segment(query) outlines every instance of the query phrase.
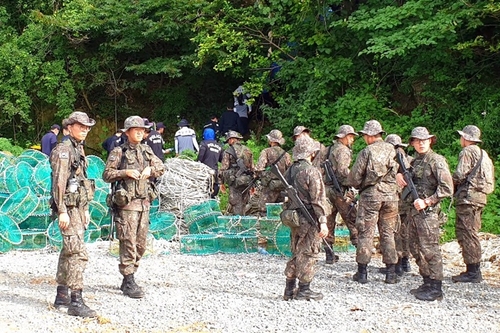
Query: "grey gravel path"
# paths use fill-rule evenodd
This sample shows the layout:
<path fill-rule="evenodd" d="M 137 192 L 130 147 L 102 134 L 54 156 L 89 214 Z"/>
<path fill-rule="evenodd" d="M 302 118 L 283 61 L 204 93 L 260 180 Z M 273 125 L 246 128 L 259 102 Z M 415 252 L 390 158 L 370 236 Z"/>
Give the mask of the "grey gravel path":
<path fill-rule="evenodd" d="M 90 260 L 85 276 L 84 300 L 100 314 L 98 319 L 84 319 L 72 317 L 52 307 L 56 288 L 54 280 L 58 253 L 46 249 L 29 252 L 12 251 L 0 256 L 0 332 L 260 332 L 500 332 L 500 303 L 498 277 L 493 276 L 479 284 L 453 284 L 450 277 L 460 271 L 459 267 L 446 268 L 444 285 L 445 299 L 440 302 L 424 302 L 416 300 L 408 291 L 421 283 L 414 262 L 413 271 L 405 275 L 397 285 L 383 284 L 384 276 L 376 271 L 382 264 L 377 255 L 369 265 L 369 284 L 361 285 L 350 280 L 356 266 L 353 253 L 341 253 L 339 263 L 324 266 L 324 261 L 319 262 L 322 267 L 312 285 L 312 290 L 324 292 L 325 298 L 320 302 L 294 301 L 286 302 L 281 300 L 284 287 L 283 271 L 287 258 L 258 254 L 221 254 L 206 256 L 187 256 L 179 253 L 178 243 L 155 242 L 155 253 L 144 259 L 135 280 L 146 290 L 146 297 L 139 300 L 124 297 L 118 288 L 121 280 L 117 267 L 118 259 L 108 254 L 107 242 L 88 244 Z"/>

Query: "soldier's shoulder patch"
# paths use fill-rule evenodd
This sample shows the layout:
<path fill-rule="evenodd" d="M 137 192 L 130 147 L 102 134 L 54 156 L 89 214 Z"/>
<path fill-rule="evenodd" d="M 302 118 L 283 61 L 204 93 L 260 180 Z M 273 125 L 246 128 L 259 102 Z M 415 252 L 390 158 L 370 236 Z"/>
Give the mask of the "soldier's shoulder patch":
<path fill-rule="evenodd" d="M 69 159 L 69 153 L 65 151 L 63 151 L 59 153 L 59 158 L 62 159 Z"/>
<path fill-rule="evenodd" d="M 115 161 L 117 158 L 116 154 L 111 154 L 108 159 L 111 161 Z"/>

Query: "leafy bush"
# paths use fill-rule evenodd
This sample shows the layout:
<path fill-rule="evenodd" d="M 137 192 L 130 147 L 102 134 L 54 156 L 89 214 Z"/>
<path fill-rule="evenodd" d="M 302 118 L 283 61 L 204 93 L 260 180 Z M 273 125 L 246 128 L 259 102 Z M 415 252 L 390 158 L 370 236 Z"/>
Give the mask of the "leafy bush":
<path fill-rule="evenodd" d="M 24 148 L 17 146 L 12 144 L 10 140 L 5 138 L 0 138 L 0 151 L 6 151 L 11 153 L 15 156 L 17 156 L 21 154 L 23 152 Z"/>

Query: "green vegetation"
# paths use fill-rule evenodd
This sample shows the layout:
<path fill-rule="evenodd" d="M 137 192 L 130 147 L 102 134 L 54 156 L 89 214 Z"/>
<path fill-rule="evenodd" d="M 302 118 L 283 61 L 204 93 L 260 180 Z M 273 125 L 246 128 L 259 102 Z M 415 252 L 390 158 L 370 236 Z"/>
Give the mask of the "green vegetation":
<path fill-rule="evenodd" d="M 365 121 L 374 118 L 380 121 L 388 133 L 399 133 L 405 140 L 414 126 L 425 126 L 439 137 L 435 150 L 445 156 L 454 169 L 460 149 L 456 132 L 467 124 L 475 124 L 483 130 L 483 146 L 495 161 L 500 154 L 496 127 L 500 122 L 500 83 L 497 78 L 500 70 L 500 2 L 489 0 L 468 1 L 456 0 L 337 0 L 325 1 L 273 0 L 146 0 L 133 2 L 113 0 L 71 0 L 66 1 L 18 0 L 0 4 L 0 137 L 9 138 L 13 144 L 25 148 L 37 142 L 53 122 L 59 122 L 74 109 L 84 110 L 99 121 L 88 141 L 95 148 L 109 133 L 102 133 L 102 129 L 119 127 L 127 116 L 135 113 L 167 124 L 165 138 L 173 137 L 178 119 L 186 118 L 199 130 L 212 112 L 220 115 L 236 86 L 243 84 L 253 97 L 252 128 L 256 144 L 252 151 L 266 145 L 260 138 L 267 128 L 279 128 L 288 139 L 294 126 L 301 124 L 312 128 L 314 137 L 328 146 L 337 127 L 347 122 L 359 130 Z M 500 207 L 500 194 L 497 190 L 490 198 L 484 213 L 484 231 L 499 233 L 497 212 Z M 355 153 L 365 145 L 359 139 L 354 146 Z"/>

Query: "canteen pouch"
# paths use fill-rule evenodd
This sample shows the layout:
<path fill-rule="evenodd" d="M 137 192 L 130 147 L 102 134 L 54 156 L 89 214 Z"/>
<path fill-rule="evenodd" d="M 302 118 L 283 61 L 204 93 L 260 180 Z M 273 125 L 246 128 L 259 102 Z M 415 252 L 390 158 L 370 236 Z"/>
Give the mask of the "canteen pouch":
<path fill-rule="evenodd" d="M 300 226 L 299 217 L 299 216 L 296 210 L 286 209 L 287 210 L 283 210 L 280 214 L 280 218 L 283 224 L 289 227 L 290 228 L 296 228 Z"/>
<path fill-rule="evenodd" d="M 130 200 L 128 192 L 125 189 L 121 188 L 116 191 L 113 196 L 113 202 L 118 206 L 122 207 L 127 205 L 132 200 Z"/>

